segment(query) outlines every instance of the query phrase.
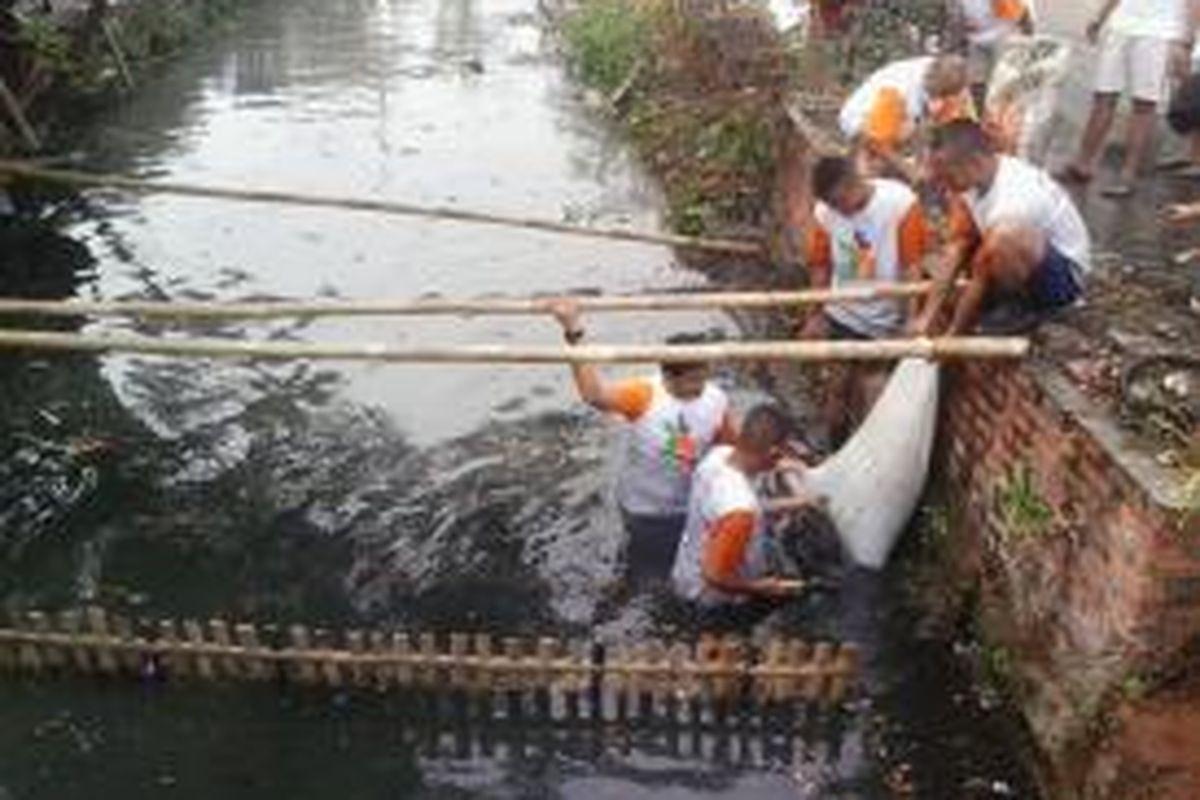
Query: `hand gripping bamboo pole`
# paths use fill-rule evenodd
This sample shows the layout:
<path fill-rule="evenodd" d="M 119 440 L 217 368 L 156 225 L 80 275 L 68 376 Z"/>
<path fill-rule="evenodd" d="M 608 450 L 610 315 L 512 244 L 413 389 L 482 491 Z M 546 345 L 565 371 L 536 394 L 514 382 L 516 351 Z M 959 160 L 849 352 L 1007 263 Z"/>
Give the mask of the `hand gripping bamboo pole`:
<path fill-rule="evenodd" d="M 0 297 L 0 315 L 91 316 L 122 316 L 153 319 L 263 319 L 280 318 L 416 316 L 428 315 L 465 316 L 506 316 L 548 314 L 555 297 L 515 298 L 489 297 L 469 299 L 439 298 L 434 297 L 411 300 L 287 300 L 250 302 L 109 300 L 42 300 Z M 901 299 L 922 296 L 934 287 L 931 281 L 792 291 L 749 291 L 570 297 L 584 313 L 609 312 L 688 311 L 711 309 L 762 309 L 809 306 L 820 304 L 845 304 L 884 299 Z"/>
<path fill-rule="evenodd" d="M 582 226 L 542 219 L 528 218 L 443 206 L 428 206 L 405 202 L 319 195 L 278 190 L 255 190 L 167 181 L 149 181 L 117 175 L 58 169 L 48 169 L 20 161 L 0 160 L 0 172 L 27 178 L 83 187 L 105 187 L 146 194 L 156 193 L 254 203 L 282 204 L 388 214 L 510 227 L 567 235 L 651 244 L 749 256 L 764 256 L 765 242 L 743 239 L 704 238 L 672 234 L 642 232 L 619 228 Z"/>
<path fill-rule="evenodd" d="M 195 338 L 191 339 L 159 338 L 122 334 L 95 335 L 32 331 L 0 330 L 0 349 L 64 351 L 236 359 L 352 361 L 418 364 L 498 364 L 667 363 L 775 361 L 817 362 L 894 360 L 909 357 L 932 359 L 1011 359 L 1026 356 L 1030 346 L 1028 339 L 980 337 L 901 339 L 869 341 L 760 341 L 683 345 L 653 345 L 525 346 L 483 345 L 400 347 L 381 343 L 345 344 L 249 341 Z"/>

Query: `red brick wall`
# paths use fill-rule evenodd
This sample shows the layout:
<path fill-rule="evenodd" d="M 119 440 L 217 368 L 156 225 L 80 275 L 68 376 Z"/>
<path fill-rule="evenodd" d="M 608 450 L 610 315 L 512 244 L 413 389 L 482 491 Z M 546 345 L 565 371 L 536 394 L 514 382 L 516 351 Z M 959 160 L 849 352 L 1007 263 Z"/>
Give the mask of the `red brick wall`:
<path fill-rule="evenodd" d="M 1095 740 L 1096 721 L 1120 702 L 1134 680 L 1169 668 L 1200 635 L 1200 531 L 1182 530 L 1179 516 L 1130 470 L 1115 429 L 1074 389 L 1046 366 L 970 364 L 948 370 L 939 459 L 949 496 L 963 522 L 954 545 L 976 553 L 983 590 L 983 629 L 990 645 L 1005 650 L 1017 699 L 1050 767 L 1049 782 L 1059 787 L 1082 786 Z M 1004 490 L 1022 470 L 1029 474 L 1028 491 Z M 1052 512 L 1043 521 L 1039 509 Z"/>

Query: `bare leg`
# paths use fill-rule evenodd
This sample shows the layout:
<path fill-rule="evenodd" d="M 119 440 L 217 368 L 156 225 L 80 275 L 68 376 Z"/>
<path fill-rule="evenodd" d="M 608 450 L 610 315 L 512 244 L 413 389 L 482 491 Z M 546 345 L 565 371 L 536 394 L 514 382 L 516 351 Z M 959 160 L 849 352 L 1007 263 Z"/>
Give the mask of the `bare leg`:
<path fill-rule="evenodd" d="M 975 325 L 985 297 L 993 290 L 1012 292 L 1028 285 L 1045 257 L 1047 244 L 1043 234 L 1038 230 L 1019 224 L 997 226 L 987 233 L 972 263 L 972 281 L 960 297 L 955 308 L 950 330 L 952 334 L 963 334 Z"/>
<path fill-rule="evenodd" d="M 1075 160 L 1067 167 L 1065 177 L 1081 180 L 1088 180 L 1093 175 L 1097 161 L 1105 145 L 1115 117 L 1119 96 L 1115 94 L 1102 94 L 1098 93 L 1093 95 L 1092 107 L 1083 133 L 1079 152 Z"/>
<path fill-rule="evenodd" d="M 1154 140 L 1155 128 L 1157 124 L 1157 103 L 1134 99 L 1133 112 L 1129 122 L 1127 138 L 1127 149 L 1124 163 L 1120 176 L 1120 181 L 1129 187 L 1136 181 Z"/>

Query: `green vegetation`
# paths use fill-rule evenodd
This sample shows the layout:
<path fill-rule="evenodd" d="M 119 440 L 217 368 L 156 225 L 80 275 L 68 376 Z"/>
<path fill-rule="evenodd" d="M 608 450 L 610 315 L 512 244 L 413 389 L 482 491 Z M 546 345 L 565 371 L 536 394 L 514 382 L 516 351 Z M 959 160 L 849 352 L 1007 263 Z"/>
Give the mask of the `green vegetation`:
<path fill-rule="evenodd" d="M 1019 538 L 1027 538 L 1045 535 L 1051 531 L 1054 520 L 1054 512 L 1048 503 L 1042 498 L 1034 484 L 1032 472 L 1027 465 L 1020 465 L 1014 469 L 1008 480 L 1000 484 L 997 490 L 997 500 L 998 510 L 1006 528 L 1012 536 Z"/>
<path fill-rule="evenodd" d="M 584 82 L 608 93 L 616 91 L 629 76 L 637 63 L 648 56 L 651 29 L 653 22 L 645 6 L 622 0 L 587 0 L 564 19 L 562 31 L 570 52 L 572 61 Z"/>
<path fill-rule="evenodd" d="M 682 18 L 676 5 L 662 0 L 580 0 L 561 17 L 560 26 L 569 61 L 582 83 L 608 97 L 612 113 L 621 121 L 641 159 L 657 173 L 666 189 L 669 225 L 678 232 L 697 236 L 742 227 L 762 227 L 769 216 L 774 188 L 777 138 L 774 120 L 777 113 L 768 91 L 757 91 L 758 83 L 740 72 L 733 81 L 723 59 L 731 52 L 743 53 L 744 44 L 734 39 L 732 26 L 723 26 L 719 17 Z"/>

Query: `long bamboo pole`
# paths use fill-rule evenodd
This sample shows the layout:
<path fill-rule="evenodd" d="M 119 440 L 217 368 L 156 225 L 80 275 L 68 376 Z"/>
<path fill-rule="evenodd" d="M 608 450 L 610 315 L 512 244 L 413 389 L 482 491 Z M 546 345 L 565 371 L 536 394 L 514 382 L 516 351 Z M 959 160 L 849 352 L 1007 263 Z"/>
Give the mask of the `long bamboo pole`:
<path fill-rule="evenodd" d="M 464 316 L 504 316 L 548 313 L 555 297 L 477 299 L 427 298 L 415 300 L 290 300 L 251 302 L 104 300 L 35 300 L 20 298 L 0 298 L 0 315 L 93 316 L 118 316 L 161 319 L 245 319 L 441 315 Z M 845 304 L 884 299 L 899 299 L 925 295 L 932 289 L 932 281 L 815 290 L 719 292 L 573 297 L 583 312 L 691 311 L 709 309 L 762 309 L 806 306 L 820 304 Z"/>
<path fill-rule="evenodd" d="M 254 203 L 269 203 L 379 213 L 510 227 L 575 236 L 660 245 L 731 254 L 763 256 L 766 243 L 754 240 L 695 237 L 671 234 L 642 232 L 618 228 L 582 226 L 542 219 L 527 218 L 442 206 L 428 206 L 405 202 L 319 195 L 278 190 L 252 190 L 169 181 L 148 181 L 119 175 L 46 168 L 19 161 L 0 160 L 0 173 L 76 186 L 106 187 L 144 194 L 156 193 Z"/>
<path fill-rule="evenodd" d="M 903 339 L 868 341 L 765 341 L 680 345 L 513 346 L 487 345 L 400 347 L 380 343 L 344 344 L 244 341 L 213 339 L 171 339 L 122 334 L 97 335 L 0 329 L 0 349 L 20 349 L 109 353 L 123 352 L 150 355 L 237 359 L 358 361 L 417 364 L 561 364 L 584 363 L 664 363 L 782 361 L 813 362 L 894 360 L 909 357 L 933 359 L 1012 359 L 1026 356 L 1030 345 L 1028 339 L 978 337 Z"/>

